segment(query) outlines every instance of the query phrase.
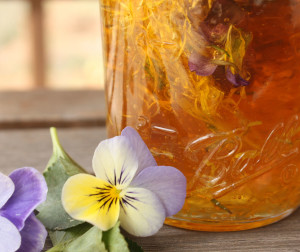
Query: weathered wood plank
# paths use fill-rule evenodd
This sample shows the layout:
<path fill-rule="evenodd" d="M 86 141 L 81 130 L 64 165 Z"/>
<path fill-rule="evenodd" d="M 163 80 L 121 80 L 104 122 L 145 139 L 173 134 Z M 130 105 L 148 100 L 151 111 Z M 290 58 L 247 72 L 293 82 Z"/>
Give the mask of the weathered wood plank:
<path fill-rule="evenodd" d="M 19 130 L 0 130 L 0 171 L 7 174 L 13 170 L 25 166 L 32 166 L 42 172 L 47 164 L 48 161 L 52 154 L 52 146 L 49 129 Z M 106 131 L 103 127 L 91 128 L 77 128 L 70 130 L 63 128 L 57 128 L 58 135 L 62 145 L 73 158 L 76 161 L 86 169 L 91 172 L 92 171 L 91 162 L 94 150 L 101 140 L 106 139 Z"/>
<path fill-rule="evenodd" d="M 131 238 L 143 247 L 145 251 L 155 252 L 160 251 L 231 251 L 235 252 L 242 251 L 279 252 L 293 252 L 300 251 L 300 209 L 286 219 L 274 224 L 262 228 L 238 232 L 215 233 L 209 232 L 199 232 L 186 230 L 165 226 L 155 236 L 144 238 Z M 23 166 L 33 166 L 42 171 L 46 165 L 51 153 L 51 143 L 48 129 L 37 129 L 35 130 L 10 130 L 0 131 L 0 171 L 8 174 L 14 169 Z M 61 140 L 62 144 L 75 160 L 79 162 L 82 166 L 91 171 L 91 161 L 93 152 L 99 141 L 105 138 L 106 134 L 104 129 L 99 127 L 95 128 L 58 129 L 58 133 Z M 48 242 L 47 247 L 51 246 Z"/>
<path fill-rule="evenodd" d="M 89 91 L 62 91 L 40 90 L 28 92 L 0 92 L 0 129 L 33 128 L 37 128 L 55 126 L 59 127 L 90 126 L 105 126 L 105 99 L 103 91 L 97 91 L 93 90 Z"/>
<path fill-rule="evenodd" d="M 234 252 L 245 251 L 276 252 L 293 252 L 300 251 L 299 247 L 300 243 L 300 209 L 287 218 L 277 223 L 264 227 L 246 231 L 217 233 L 209 232 L 199 232 L 187 230 L 183 230 L 167 226 L 165 226 L 154 237 L 138 238 L 134 238 L 134 240 L 143 247 L 145 251 L 149 251 L 153 252 L 158 251 L 226 251 Z"/>

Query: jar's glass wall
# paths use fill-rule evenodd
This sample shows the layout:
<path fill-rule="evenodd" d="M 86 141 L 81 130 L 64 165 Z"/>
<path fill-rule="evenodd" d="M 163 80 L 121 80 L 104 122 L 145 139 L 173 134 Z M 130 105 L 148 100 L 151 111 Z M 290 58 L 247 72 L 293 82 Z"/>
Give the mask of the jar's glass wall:
<path fill-rule="evenodd" d="M 175 166 L 183 172 L 188 180 L 188 194 L 184 208 L 180 213 L 168 220 L 170 224 L 199 230 L 232 230 L 245 229 L 263 225 L 273 222 L 292 212 L 300 204 L 300 158 L 299 154 L 300 140 L 300 84 L 300 0 L 151 0 L 101 0 L 101 11 L 104 23 L 103 29 L 106 45 L 106 89 L 108 113 L 107 125 L 110 136 L 118 135 L 123 128 L 128 125 L 137 129 L 149 147 L 159 164 Z"/>

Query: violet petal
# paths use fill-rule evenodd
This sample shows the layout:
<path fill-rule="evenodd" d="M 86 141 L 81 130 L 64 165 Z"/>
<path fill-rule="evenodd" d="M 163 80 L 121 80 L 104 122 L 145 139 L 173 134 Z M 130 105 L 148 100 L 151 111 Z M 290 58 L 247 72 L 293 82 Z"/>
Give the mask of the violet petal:
<path fill-rule="evenodd" d="M 173 167 L 167 166 L 153 166 L 145 169 L 132 181 L 131 186 L 145 188 L 155 193 L 162 202 L 166 210 L 166 216 L 170 216 L 175 214 L 180 211 L 183 206 L 185 200 L 186 194 L 186 179 L 184 175 L 180 171 Z"/>
<path fill-rule="evenodd" d="M 32 214 L 26 219 L 24 228 L 20 231 L 21 237 L 21 245 L 17 252 L 34 252 L 41 251 L 44 247 L 45 241 L 47 236 L 47 232 L 45 228 L 40 221 L 36 218 L 34 214 Z"/>
<path fill-rule="evenodd" d="M 138 169 L 136 174 L 137 174 L 142 170 L 147 167 L 152 166 L 156 166 L 157 164 L 154 158 L 146 145 L 140 136 L 137 131 L 130 127 L 125 127 L 121 133 L 122 136 L 124 136 L 129 139 L 130 142 L 133 148 L 136 153 L 138 160 Z"/>
<path fill-rule="evenodd" d="M 1 210 L 1 215 L 9 220 L 20 230 L 24 227 L 25 221 L 28 217 L 38 205 L 46 200 L 47 192 L 47 185 L 43 176 L 36 169 L 28 167 L 24 167 L 16 170 L 10 174 L 10 178 L 11 178 L 15 185 L 15 190 L 12 196 L 4 206 Z"/>
<path fill-rule="evenodd" d="M 21 243 L 21 236 L 18 230 L 10 221 L 5 218 L 0 216 L 0 251 L 5 252 L 13 252 L 17 250 L 20 247 Z"/>
<path fill-rule="evenodd" d="M 5 175 L 0 172 L 0 209 L 9 199 L 12 195 L 15 189 L 14 183 L 13 182 L 9 177 Z"/>
<path fill-rule="evenodd" d="M 228 81 L 232 83 L 235 87 L 245 86 L 249 85 L 250 82 L 244 79 L 238 74 L 233 74 L 230 69 L 229 66 L 226 71 L 226 77 Z"/>
<path fill-rule="evenodd" d="M 189 68 L 193 73 L 194 71 L 197 75 L 204 76 L 208 76 L 213 74 L 217 67 L 217 65 L 212 63 L 209 59 L 205 57 L 200 54 L 194 53 L 192 53 L 189 59 L 188 66 L 189 64 Z"/>

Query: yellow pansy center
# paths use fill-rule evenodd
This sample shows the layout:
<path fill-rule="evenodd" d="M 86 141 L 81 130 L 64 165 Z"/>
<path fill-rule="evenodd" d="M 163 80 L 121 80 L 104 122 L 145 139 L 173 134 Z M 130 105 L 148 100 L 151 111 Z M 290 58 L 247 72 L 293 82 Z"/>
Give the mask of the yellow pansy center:
<path fill-rule="evenodd" d="M 119 197 L 121 192 L 122 192 L 122 190 L 117 188 L 118 187 L 113 186 L 113 187 L 110 192 L 111 192 L 111 196 L 114 197 Z"/>
<path fill-rule="evenodd" d="M 96 200 L 99 207 L 99 209 L 106 209 L 108 212 L 113 204 L 114 205 L 119 204 L 120 198 L 121 200 L 121 195 L 122 189 L 121 189 L 114 185 L 108 184 L 106 184 L 100 187 L 96 187 L 94 188 L 95 192 L 91 194 L 87 195 L 94 198 L 94 200 Z"/>
<path fill-rule="evenodd" d="M 113 185 L 109 183 L 105 184 L 101 187 L 96 187 L 94 188 L 96 192 L 88 195 L 88 196 L 93 197 L 100 210 L 110 211 L 112 207 L 116 206 L 118 204 L 125 210 L 124 206 L 129 206 L 136 209 L 132 204 L 137 199 L 129 194 L 133 194 L 133 192 L 129 192 L 125 193 L 126 189 L 124 191 L 124 188 L 120 188 L 120 185 Z"/>

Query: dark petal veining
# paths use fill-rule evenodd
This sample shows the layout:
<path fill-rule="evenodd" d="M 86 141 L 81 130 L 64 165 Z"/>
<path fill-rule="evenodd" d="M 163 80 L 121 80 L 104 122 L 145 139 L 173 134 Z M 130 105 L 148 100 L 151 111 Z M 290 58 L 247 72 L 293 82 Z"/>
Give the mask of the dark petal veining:
<path fill-rule="evenodd" d="M 125 191 L 121 201 L 120 218 L 120 222 L 122 227 L 128 232 L 133 235 L 138 236 L 148 236 L 152 235 L 158 231 L 162 227 L 165 217 L 165 209 L 162 203 L 155 193 L 148 190 L 144 188 L 138 188 L 130 187 L 127 192 Z M 147 168 L 140 172 L 143 173 Z M 135 192 L 134 194 L 131 192 Z"/>
<path fill-rule="evenodd" d="M 124 186 L 128 186 L 131 181 L 135 175 L 139 167 L 139 163 L 136 151 L 133 147 L 131 143 L 130 139 L 124 136 L 117 136 L 110 139 L 107 139 L 101 142 L 96 149 L 93 158 L 93 169 L 97 177 L 106 181 L 113 185 L 119 184 L 119 180 Z M 120 179 L 122 173 L 122 181 Z"/>
<path fill-rule="evenodd" d="M 131 145 L 136 153 L 138 160 L 138 169 L 136 173 L 137 174 L 146 167 L 153 166 L 157 165 L 157 164 L 151 153 L 146 145 L 137 131 L 130 127 L 127 127 L 122 130 L 121 135 L 124 136 L 130 141 Z"/>

